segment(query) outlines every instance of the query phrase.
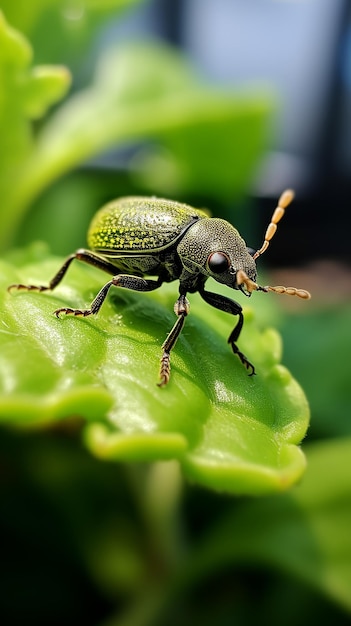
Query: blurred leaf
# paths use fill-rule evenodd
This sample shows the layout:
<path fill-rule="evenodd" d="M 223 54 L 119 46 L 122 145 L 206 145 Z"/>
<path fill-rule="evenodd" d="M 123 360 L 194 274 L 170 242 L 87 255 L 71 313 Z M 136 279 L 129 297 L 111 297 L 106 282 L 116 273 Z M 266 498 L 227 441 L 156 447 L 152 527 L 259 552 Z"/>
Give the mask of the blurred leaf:
<path fill-rule="evenodd" d="M 180 192 L 191 189 L 203 191 L 206 177 L 206 192 L 227 200 L 233 193 L 244 190 L 263 145 L 267 114 L 271 106 L 270 98 L 262 94 L 238 95 L 231 91 L 215 90 L 202 85 L 194 71 L 178 53 L 161 44 L 127 45 L 117 52 L 110 52 L 100 62 L 94 84 L 73 96 L 54 113 L 38 134 L 34 145 L 27 139 L 26 151 L 16 151 L 16 185 L 9 183 L 9 177 L 2 176 L 4 211 L 0 243 L 8 245 L 32 201 L 54 180 L 77 165 L 111 147 L 148 139 L 169 145 L 175 153 L 175 178 L 172 185 Z M 57 95 L 57 85 L 35 72 L 36 84 L 29 92 L 26 112 L 36 116 L 42 112 L 37 90 L 53 96 Z M 29 137 L 29 128 L 21 110 L 21 116 L 12 117 L 12 126 L 6 129 L 10 137 L 18 132 L 18 126 L 24 127 Z M 22 102 L 17 93 L 6 90 L 6 107 L 12 112 L 13 100 Z M 26 43 L 27 63 L 30 56 L 29 47 Z M 207 141 L 211 141 L 207 151 L 202 150 Z M 183 140 L 174 142 L 177 132 Z M 236 168 L 236 157 L 241 165 Z M 155 191 L 158 187 L 154 177 Z M 206 127 L 209 134 L 205 139 Z"/>
<path fill-rule="evenodd" d="M 8 21 L 12 23 L 14 27 L 35 38 L 39 46 L 42 38 L 46 39 L 45 34 L 41 29 L 41 25 L 47 22 L 48 18 L 50 19 L 51 33 L 60 33 L 61 47 L 67 44 L 68 35 L 72 21 L 76 23 L 76 27 L 86 29 L 94 17 L 96 24 L 96 18 L 99 14 L 113 11 L 115 15 L 118 10 L 140 3 L 143 0 L 32 0 L 29 2 L 26 0 L 17 0 L 14 2 L 11 0 L 2 0 L 1 7 Z"/>
<path fill-rule="evenodd" d="M 351 349 L 350 319 L 351 309 L 349 304 L 345 303 L 341 306 L 312 308 L 309 312 L 296 316 L 285 314 L 280 321 L 280 327 L 285 336 L 286 357 L 288 365 L 296 373 L 308 396 L 314 418 L 311 427 L 313 433 L 320 436 L 339 436 L 343 434 L 351 435 L 350 406 L 350 378 L 348 362 Z"/>
<path fill-rule="evenodd" d="M 32 54 L 31 49 L 27 42 L 20 34 L 9 27 L 0 11 L 0 91 L 2 95 L 0 102 L 0 133 L 1 139 L 0 166 L 0 192 L 2 200 L 2 218 L 5 228 L 4 237 L 6 237 L 6 223 L 13 219 L 13 215 L 9 214 L 13 193 L 21 184 L 22 169 L 25 162 L 30 157 L 32 145 L 32 134 L 29 120 L 43 115 L 49 107 L 66 93 L 70 82 L 70 76 L 65 68 L 55 67 L 30 67 Z"/>
<path fill-rule="evenodd" d="M 292 574 L 315 589 L 324 594 L 351 612 L 351 463 L 351 439 L 315 443 L 306 447 L 308 469 L 301 484 L 288 494 L 264 500 L 251 500 L 225 514 L 221 523 L 207 533 L 197 550 L 192 556 L 186 583 L 202 578 L 229 563 L 263 565 Z"/>
<path fill-rule="evenodd" d="M 33 162 L 33 169 L 41 170 L 48 158 L 60 174 L 88 157 L 116 144 L 148 139 L 164 148 L 156 165 L 146 149 L 132 163 L 137 175 L 154 192 L 187 193 L 190 189 L 226 201 L 236 193 L 244 191 L 265 143 L 267 115 L 272 105 L 271 97 L 261 92 L 237 93 L 232 90 L 216 89 L 203 84 L 192 67 L 180 54 L 164 44 L 147 43 L 139 44 L 134 43 L 109 52 L 100 60 L 93 86 L 71 98 L 50 121 L 38 142 L 38 163 Z M 171 176 L 168 163 L 171 159 Z"/>
<path fill-rule="evenodd" d="M 23 102 L 25 110 L 25 114 L 31 119 L 36 119 L 44 116 L 50 106 L 60 100 L 67 90 L 70 79 L 69 75 L 65 68 L 61 68 L 48 66 L 40 66 L 32 68 L 31 79 L 28 83 L 26 91 L 23 95 Z"/>
<path fill-rule="evenodd" d="M 257 92 L 229 96 L 227 102 L 220 103 L 217 96 L 217 102 L 212 99 L 205 104 L 209 97 L 204 92 L 203 97 L 204 103 L 199 108 L 199 114 L 183 126 L 166 129 L 162 137 L 162 146 L 151 145 L 143 148 L 133 161 L 135 180 L 153 193 L 164 195 L 182 195 L 183 199 L 192 194 L 197 194 L 206 199 L 224 203 L 233 202 L 233 197 L 237 199 L 251 184 L 254 166 L 265 145 L 267 132 L 266 119 L 269 107 L 267 94 Z M 213 109 L 206 114 L 200 113 L 201 109 L 205 110 L 208 104 Z"/>
<path fill-rule="evenodd" d="M 4 286 L 17 281 L 38 284 L 51 278 L 61 262 L 33 249 L 32 253 L 17 257 L 17 263 L 24 263 L 19 272 L 7 264 L 2 264 L 1 377 L 2 393 L 0 403 L 1 420 L 19 426 L 35 426 L 77 415 L 92 422 L 85 431 L 85 441 L 91 451 L 102 459 L 133 461 L 177 458 L 189 478 L 212 488 L 237 493 L 262 494 L 286 489 L 300 477 L 305 467 L 304 457 L 297 445 L 304 436 L 308 422 L 308 406 L 302 391 L 286 369 L 280 365 L 280 339 L 272 329 L 260 331 L 250 310 L 246 310 L 246 322 L 239 345 L 257 367 L 258 375 L 251 378 L 226 344 L 226 340 L 236 321 L 207 306 L 197 294 L 191 297 L 191 313 L 172 357 L 172 378 L 166 389 L 156 387 L 162 342 L 174 323 L 173 304 L 176 298 L 176 285 L 167 285 L 153 294 L 135 294 L 123 289 L 113 292 L 98 317 L 93 319 L 68 318 L 59 320 L 51 313 L 55 308 L 69 305 L 86 306 L 104 283 L 101 273 L 78 264 L 70 270 L 69 279 L 52 294 L 25 293 L 7 294 Z"/>

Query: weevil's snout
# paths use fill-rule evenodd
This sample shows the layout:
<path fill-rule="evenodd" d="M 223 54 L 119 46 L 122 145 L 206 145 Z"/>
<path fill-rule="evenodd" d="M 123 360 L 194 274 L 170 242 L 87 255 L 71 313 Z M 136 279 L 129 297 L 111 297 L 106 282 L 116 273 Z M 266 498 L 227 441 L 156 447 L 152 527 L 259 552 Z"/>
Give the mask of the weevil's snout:
<path fill-rule="evenodd" d="M 239 289 L 245 296 L 250 297 L 252 292 L 260 289 L 259 285 L 249 276 L 245 270 L 239 269 L 236 273 L 236 289 Z M 256 274 L 255 272 L 254 278 L 256 278 Z"/>
<path fill-rule="evenodd" d="M 238 270 L 232 266 L 230 266 L 228 272 L 230 276 L 230 281 L 227 281 L 228 286 L 234 289 L 239 290 L 246 296 L 250 298 L 252 291 L 247 288 L 246 283 L 249 280 L 247 275 L 244 271 L 240 269 Z M 243 277 L 245 277 L 244 279 L 243 281 Z"/>
<path fill-rule="evenodd" d="M 243 253 L 240 259 L 240 263 L 238 268 L 232 270 L 232 274 L 235 281 L 234 288 L 240 290 L 245 296 L 250 297 L 253 291 L 257 289 L 257 285 L 256 281 L 257 277 L 256 265 L 251 255 L 246 249 Z"/>
<path fill-rule="evenodd" d="M 237 289 L 238 289 L 247 297 L 251 297 L 252 293 L 252 291 L 249 291 L 244 283 L 238 285 Z"/>

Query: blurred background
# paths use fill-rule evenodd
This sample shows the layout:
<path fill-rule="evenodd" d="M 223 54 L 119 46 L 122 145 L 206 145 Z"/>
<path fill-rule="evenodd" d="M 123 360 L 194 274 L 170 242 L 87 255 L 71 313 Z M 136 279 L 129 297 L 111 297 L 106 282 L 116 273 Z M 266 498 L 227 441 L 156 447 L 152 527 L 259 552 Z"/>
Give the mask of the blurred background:
<path fill-rule="evenodd" d="M 289 237 L 279 237 L 266 263 L 278 265 L 293 265 L 322 258 L 350 260 L 347 230 L 347 202 L 350 196 L 351 144 L 350 138 L 351 116 L 350 86 L 351 64 L 351 11 L 349 3 L 341 0 L 331 3 L 326 0 L 274 0 L 270 1 L 220 0 L 215 3 L 210 0 L 185 0 L 171 3 L 158 0 L 149 3 L 123 23 L 108 26 L 104 43 L 130 37 L 153 36 L 164 38 L 185 52 L 203 76 L 213 85 L 229 85 L 238 89 L 267 87 L 277 99 L 264 153 L 258 161 L 246 193 L 260 200 L 262 209 L 255 215 L 262 233 L 276 199 L 284 188 L 293 187 L 297 193 L 296 205 L 289 216 Z M 338 206 L 338 214 L 332 218 L 332 207 Z M 307 245 L 297 246 L 297 241 L 302 241 Z"/>
<path fill-rule="evenodd" d="M 178 0 L 172 3 L 161 0 L 131 3 L 137 6 L 114 16 L 113 9 L 107 14 L 78 1 L 49 3 L 28 29 L 34 52 L 34 63 L 65 63 L 73 73 L 72 93 L 80 90 L 91 81 L 101 58 L 110 50 L 125 49 L 126 43 L 152 41 L 169 43 L 192 63 L 197 78 L 210 86 L 234 89 L 239 93 L 262 93 L 272 101 L 261 154 L 251 161 L 250 176 L 246 182 L 245 195 L 261 202 L 254 215 L 258 233 L 262 233 L 277 198 L 285 187 L 294 187 L 297 196 L 293 211 L 289 211 L 288 236 L 278 237 L 264 262 L 280 266 L 294 265 L 322 258 L 350 260 L 350 248 L 348 244 L 348 200 L 350 192 L 351 145 L 350 136 L 351 26 L 350 7 L 348 1 L 308 0 L 220 0 L 214 3 L 209 0 Z M 128 186 L 142 189 L 153 165 L 158 165 L 161 190 L 210 204 L 217 200 L 220 192 L 203 190 L 197 180 L 190 181 L 186 189 L 172 160 L 175 156 L 166 152 L 169 146 L 186 159 L 186 138 L 182 137 L 183 145 L 172 146 L 171 139 L 155 137 L 124 141 L 122 147 L 112 147 L 81 165 L 109 178 L 112 171 L 112 190 L 105 193 L 106 198 L 114 193 L 116 176 L 128 174 Z M 14 26 L 20 20 L 24 10 L 8 8 L 9 18 L 14 12 Z M 230 166 L 234 174 L 240 155 L 236 154 Z M 59 28 L 59 36 L 52 37 L 52 28 Z M 224 166 L 211 161 L 213 170 Z M 306 245 L 296 247 L 296 242 L 302 240 Z M 33 237 L 32 228 L 27 236 L 28 241 Z M 231 195 L 237 190 L 233 181 Z M 226 204 L 230 206 L 230 192 Z"/>
<path fill-rule="evenodd" d="M 350 249 L 348 239 L 351 154 L 350 147 L 350 64 L 350 5 L 344 0 L 249 0 L 220 0 L 216 2 L 195 0 L 131 2 L 132 8 L 123 10 L 124 1 L 112 4 L 122 5 L 118 13 L 97 8 L 94 3 L 73 1 L 52 2 L 43 10 L 30 12 L 19 3 L 14 7 L 3 1 L 5 12 L 14 27 L 25 27 L 33 46 L 34 64 L 63 63 L 74 73 L 71 95 L 87 87 L 102 60 L 112 50 L 125 50 L 125 45 L 140 42 L 166 42 L 186 56 L 194 71 L 194 78 L 209 87 L 226 89 L 270 101 L 271 109 L 261 142 L 261 153 L 251 160 L 249 174 L 241 181 L 240 193 L 261 203 L 254 208 L 255 236 L 259 236 L 266 226 L 277 198 L 285 187 L 294 187 L 296 200 L 287 225 L 281 229 L 264 263 L 277 266 L 294 266 L 321 259 L 350 260 Z M 112 179 L 112 188 L 101 194 L 103 201 L 119 192 L 118 177 L 127 180 L 126 191 L 173 193 L 195 203 L 210 205 L 212 211 L 231 212 L 232 220 L 238 220 L 233 203 L 237 198 L 238 186 L 235 181 L 235 170 L 240 167 L 240 154 L 232 153 L 232 163 L 226 165 L 229 173 L 232 168 L 232 187 L 225 197 L 220 189 L 209 193 L 204 179 L 181 180 L 179 160 L 195 159 L 184 132 L 176 139 L 168 128 L 168 133 L 128 138 L 76 165 L 105 178 L 106 186 Z M 24 229 L 26 242 L 49 230 L 40 208 L 33 207 L 29 227 Z M 118 71 L 116 64 L 109 76 L 112 92 Z M 62 209 L 55 219 L 66 224 L 66 214 Z M 66 252 L 79 243 L 67 239 Z M 212 170 L 226 167 L 212 159 Z M 94 192 L 94 208 L 101 199 Z M 53 247 L 62 250 L 56 236 Z M 187 131 L 193 137 L 195 124 Z M 150 174 L 157 167 L 158 175 Z M 200 149 L 196 158 L 202 159 Z"/>
<path fill-rule="evenodd" d="M 351 435 L 351 383 L 349 370 L 351 295 L 350 266 L 351 122 L 351 5 L 349 0 L 109 0 L 0 1 L 5 20 L 33 47 L 13 37 L 0 39 L 1 87 L 9 102 L 0 109 L 0 189 L 2 196 L 0 241 L 4 255 L 13 247 L 26 246 L 37 240 L 46 241 L 54 254 L 64 255 L 85 244 L 85 230 L 96 208 L 112 198 L 128 194 L 155 194 L 207 208 L 235 224 L 249 245 L 258 249 L 280 192 L 290 186 L 297 194 L 260 266 L 273 284 L 291 284 L 311 290 L 314 299 L 309 304 L 275 300 L 272 306 L 263 305 L 263 321 L 278 327 L 284 339 L 284 362 L 303 386 L 311 405 L 310 442 L 329 442 Z M 150 520 L 139 502 L 144 482 L 131 478 L 123 468 L 117 473 L 93 458 L 62 432 L 19 437 L 7 432 L 1 436 L 3 535 L 6 541 L 2 575 L 4 624 L 66 624 L 151 626 L 179 624 L 280 624 L 283 610 L 285 624 L 306 624 L 312 619 L 337 625 L 350 623 L 350 608 L 330 589 L 324 595 L 312 581 L 292 568 L 248 558 L 216 569 L 202 584 L 168 600 L 175 609 L 166 615 L 146 604 L 125 619 L 119 615 L 138 585 L 146 584 L 145 558 L 162 571 L 149 529 Z M 242 503 L 189 486 L 184 488 L 178 532 L 185 535 L 189 545 L 229 510 L 239 511 Z M 72 85 L 65 73 L 51 80 L 45 72 L 32 75 L 25 92 L 23 77 L 31 66 L 61 65 L 70 69 Z M 277 504 L 268 499 L 257 505 L 256 517 L 274 515 Z M 348 484 L 343 501 L 347 510 L 340 525 L 350 521 L 351 495 Z M 351 564 L 346 553 L 343 566 L 349 575 Z M 330 538 L 338 534 L 338 524 L 330 527 Z"/>

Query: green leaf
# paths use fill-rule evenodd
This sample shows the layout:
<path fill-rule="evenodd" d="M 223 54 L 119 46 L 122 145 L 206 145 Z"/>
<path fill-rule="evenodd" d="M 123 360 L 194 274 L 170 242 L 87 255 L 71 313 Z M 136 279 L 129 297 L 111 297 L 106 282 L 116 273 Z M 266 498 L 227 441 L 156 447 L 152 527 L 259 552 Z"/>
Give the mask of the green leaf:
<path fill-rule="evenodd" d="M 41 284 L 52 277 L 60 265 L 61 260 L 49 257 L 39 248 L 17 258 L 18 269 L 3 262 L 1 270 L 1 383 L 0 416 L 3 421 L 18 426 L 36 426 L 77 415 L 89 422 L 84 433 L 86 444 L 93 453 L 105 460 L 141 461 L 174 458 L 179 460 L 184 472 L 190 479 L 212 488 L 237 493 L 260 494 L 284 490 L 300 478 L 305 466 L 304 457 L 298 445 L 306 431 L 309 415 L 308 406 L 302 389 L 280 363 L 280 338 L 272 329 L 260 330 L 251 309 L 246 309 L 244 329 L 238 345 L 255 364 L 258 375 L 251 378 L 225 342 L 237 320 L 206 305 L 197 293 L 191 297 L 191 312 L 172 356 L 172 374 L 170 384 L 162 390 L 156 386 L 162 342 L 174 323 L 173 305 L 177 295 L 176 283 L 166 285 L 152 294 L 138 294 L 122 289 L 112 292 L 96 318 L 73 318 L 57 319 L 52 313 L 57 307 L 68 306 L 86 307 L 105 281 L 100 272 L 77 263 L 54 293 L 6 293 L 5 285 L 18 282 Z"/>

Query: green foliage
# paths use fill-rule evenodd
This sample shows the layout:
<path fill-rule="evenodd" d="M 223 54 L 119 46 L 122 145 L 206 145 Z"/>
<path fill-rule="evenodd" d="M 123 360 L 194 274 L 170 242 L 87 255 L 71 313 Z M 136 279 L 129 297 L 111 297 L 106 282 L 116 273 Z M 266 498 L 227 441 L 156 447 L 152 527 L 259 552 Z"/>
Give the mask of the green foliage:
<path fill-rule="evenodd" d="M 2 0 L 1 8 L 10 24 L 28 37 L 34 48 L 36 61 L 65 64 L 72 70 L 78 70 L 89 50 L 93 37 L 109 20 L 114 19 L 125 9 L 141 4 L 144 0 L 33 0 L 29 3 L 25 0 Z"/>
<path fill-rule="evenodd" d="M 308 425 L 309 409 L 301 388 L 281 363 L 281 339 L 270 326 L 279 322 L 286 347 L 284 360 L 307 389 L 313 410 L 312 435 L 348 434 L 349 395 L 347 374 L 349 306 L 336 311 L 311 309 L 310 315 L 287 315 L 270 296 L 254 294 L 245 313 L 245 324 L 239 343 L 259 372 L 251 379 L 225 342 L 236 320 L 207 306 L 196 293 L 191 299 L 191 312 L 172 356 L 172 378 L 166 389 L 156 387 L 161 345 L 174 320 L 172 309 L 178 291 L 174 283 L 148 295 L 119 290 L 112 292 L 96 319 L 55 318 L 52 313 L 57 306 L 87 306 L 103 283 L 102 274 L 77 263 L 54 293 L 6 293 L 6 286 L 17 281 L 41 284 L 51 278 L 63 259 L 49 255 L 45 246 L 38 245 L 11 253 L 0 263 L 0 395 L 1 535 L 6 538 L 2 552 L 0 620 L 5 624 L 117 626 L 171 626 L 193 624 L 282 624 L 338 623 L 349 623 L 351 576 L 351 484 L 349 439 L 304 444 L 309 468 L 299 447 Z M 273 99 L 264 92 L 240 93 L 207 86 L 182 55 L 161 43 L 128 43 L 107 51 L 99 59 L 93 80 L 84 89 L 92 74 L 89 54 L 100 29 L 123 8 L 138 4 L 138 0 L 17 0 L 3 0 L 0 21 L 0 242 L 3 249 L 26 237 L 51 239 L 59 252 L 71 251 L 70 244 L 83 245 L 89 216 L 104 199 L 140 190 L 189 201 L 194 196 L 224 208 L 243 195 L 266 141 L 266 122 Z M 141 148 L 127 165 L 130 175 L 95 176 L 73 170 L 107 150 L 131 146 Z M 260 498 L 232 498 L 233 494 L 264 495 Z M 68 95 L 72 72 L 75 91 Z"/>
<path fill-rule="evenodd" d="M 43 114 L 47 106 L 63 96 L 69 84 L 69 74 L 64 68 L 30 67 L 31 49 L 27 41 L 10 28 L 2 17 L 2 45 L 0 49 L 0 63 L 3 67 L 0 88 L 4 95 L 3 112 L 0 118 L 0 130 L 4 145 L 11 152 L 3 151 L 4 166 L 0 171 L 0 187 L 3 205 L 2 227 L 0 233 L 0 246 L 8 245 L 33 201 L 56 179 L 88 159 L 108 148 L 148 139 L 163 145 L 167 155 L 163 163 L 158 162 L 158 174 L 150 179 L 154 193 L 165 191 L 165 179 L 170 191 L 181 193 L 197 190 L 226 200 L 234 193 L 242 192 L 249 179 L 265 139 L 267 114 L 271 107 L 271 99 L 262 94 L 239 95 L 231 91 L 213 90 L 202 83 L 186 60 L 165 45 L 153 43 L 127 44 L 117 50 L 108 51 L 99 63 L 93 85 L 73 95 L 53 113 L 34 137 L 28 120 Z M 150 172 L 145 153 L 139 164 L 140 176 L 144 170 Z M 239 168 L 231 157 L 235 154 L 240 155 Z"/>

